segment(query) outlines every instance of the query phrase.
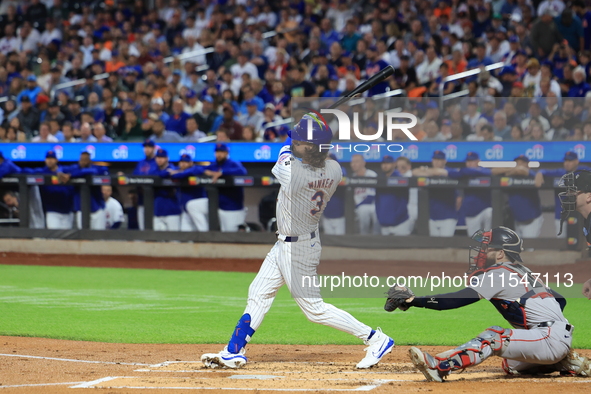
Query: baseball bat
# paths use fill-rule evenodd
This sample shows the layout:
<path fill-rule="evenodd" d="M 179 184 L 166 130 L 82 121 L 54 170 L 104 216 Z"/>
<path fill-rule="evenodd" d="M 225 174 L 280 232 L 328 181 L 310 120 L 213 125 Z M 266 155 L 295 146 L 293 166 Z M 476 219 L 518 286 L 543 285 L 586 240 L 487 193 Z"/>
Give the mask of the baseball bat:
<path fill-rule="evenodd" d="M 387 78 L 394 74 L 395 69 L 391 64 L 377 73 L 354 89 L 349 92 L 345 94 L 346 95 L 328 108 L 330 109 L 334 109 L 348 101 L 356 95 L 364 92 L 370 89 Z"/>

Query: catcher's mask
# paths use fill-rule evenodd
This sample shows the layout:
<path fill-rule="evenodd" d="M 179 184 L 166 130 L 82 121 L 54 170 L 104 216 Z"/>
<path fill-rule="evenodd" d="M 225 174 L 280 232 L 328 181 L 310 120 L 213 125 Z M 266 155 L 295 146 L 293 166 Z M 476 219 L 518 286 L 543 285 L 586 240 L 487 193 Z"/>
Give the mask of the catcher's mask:
<path fill-rule="evenodd" d="M 468 274 L 486 268 L 487 253 L 492 250 L 503 250 L 507 256 L 514 261 L 522 262 L 520 254 L 523 250 L 523 242 L 516 232 L 506 227 L 501 226 L 490 230 L 479 230 L 470 238 L 480 244 L 477 246 L 471 246 L 469 254 L 469 265 Z"/>
<path fill-rule="evenodd" d="M 561 209 L 560 227 L 558 235 L 562 235 L 562 229 L 564 221 L 568 218 L 570 214 L 576 211 L 576 202 L 577 196 L 581 193 L 591 192 L 591 172 L 586 170 L 582 170 L 573 172 L 563 175 L 559 182 L 560 187 L 566 188 L 567 190 L 558 194 L 561 205 Z"/>

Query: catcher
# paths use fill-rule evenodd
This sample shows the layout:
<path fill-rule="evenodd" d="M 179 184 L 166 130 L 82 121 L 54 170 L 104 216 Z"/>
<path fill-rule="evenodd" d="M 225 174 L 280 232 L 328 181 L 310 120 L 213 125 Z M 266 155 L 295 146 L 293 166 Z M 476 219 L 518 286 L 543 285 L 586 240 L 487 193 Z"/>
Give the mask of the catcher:
<path fill-rule="evenodd" d="M 522 239 L 512 230 L 505 227 L 497 227 L 488 231 L 479 230 L 471 238 L 481 244 L 477 247 L 470 247 L 469 286 L 457 292 L 416 298 L 411 290 L 401 286 L 394 286 L 389 290 L 385 310 L 390 312 L 398 308 L 404 311 L 412 306 L 440 310 L 454 309 L 474 303 L 484 298 L 492 303 L 514 329 L 508 329 L 497 326 L 490 327 L 473 339 L 454 349 L 433 356 L 413 346 L 409 351 L 412 362 L 424 374 L 428 381 L 442 382 L 452 372 L 477 365 L 493 355 L 503 357 L 502 367 L 506 373 L 512 375 L 557 372 L 568 375 L 591 376 L 591 361 L 571 350 L 573 327 L 562 314 L 567 301 L 559 294 L 534 277 L 529 269 L 521 264 Z"/>

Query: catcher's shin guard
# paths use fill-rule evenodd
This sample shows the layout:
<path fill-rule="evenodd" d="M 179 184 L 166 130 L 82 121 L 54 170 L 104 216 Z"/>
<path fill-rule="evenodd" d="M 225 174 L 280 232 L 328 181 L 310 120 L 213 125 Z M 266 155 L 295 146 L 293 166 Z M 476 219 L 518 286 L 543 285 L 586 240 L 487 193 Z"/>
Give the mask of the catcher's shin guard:
<path fill-rule="evenodd" d="M 252 336 L 256 331 L 250 327 L 251 318 L 250 314 L 244 314 L 238 322 L 230 340 L 227 347 L 227 351 L 234 354 L 239 354 L 246 345 L 250 340 Z"/>
<path fill-rule="evenodd" d="M 456 348 L 436 355 L 435 357 L 439 362 L 437 369 L 443 372 L 464 369 L 479 364 L 492 355 L 500 355 L 507 345 L 511 330 L 497 326 L 490 327 L 477 337 L 462 345 Z"/>

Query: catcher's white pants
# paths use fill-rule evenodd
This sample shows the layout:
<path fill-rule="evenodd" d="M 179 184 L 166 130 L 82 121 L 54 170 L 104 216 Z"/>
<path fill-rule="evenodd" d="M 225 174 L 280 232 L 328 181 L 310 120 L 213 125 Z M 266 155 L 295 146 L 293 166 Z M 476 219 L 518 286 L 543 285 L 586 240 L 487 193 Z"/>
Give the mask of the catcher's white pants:
<path fill-rule="evenodd" d="M 560 236 L 556 235 L 557 238 L 566 238 L 567 236 L 566 232 L 567 222 L 565 221 L 563 228 L 562 234 Z M 555 234 L 559 234 L 558 233 L 560 230 L 560 219 L 555 219 Z"/>
<path fill-rule="evenodd" d="M 144 216 L 145 214 L 145 210 L 144 206 L 138 206 L 137 209 L 137 214 L 138 226 L 139 230 L 144 230 L 145 228 L 145 220 Z"/>
<path fill-rule="evenodd" d="M 246 215 L 246 209 L 232 211 L 228 210 L 224 210 L 218 209 L 218 214 L 220 222 L 220 227 L 222 232 L 237 232 L 239 226 L 245 223 Z"/>
<path fill-rule="evenodd" d="M 286 283 L 295 301 L 309 320 L 313 322 L 329 326 L 353 335 L 361 339 L 366 340 L 372 328 L 360 322 L 347 312 L 341 310 L 330 304 L 324 302 L 320 296 L 320 287 L 310 286 L 317 274 L 316 270 L 319 263 L 321 252 L 321 245 L 319 237 L 313 239 L 296 242 L 286 242 L 278 240 L 266 257 L 257 275 L 249 287 L 247 306 L 244 313 L 251 314 L 251 326 L 254 330 L 258 329 L 271 306 L 278 290 Z M 312 278 L 309 282 L 307 278 Z"/>
<path fill-rule="evenodd" d="M 521 238 L 538 238 L 541 232 L 541 228 L 544 220 L 542 215 L 527 223 L 515 221 L 515 230 Z"/>
<path fill-rule="evenodd" d="M 454 236 L 455 230 L 457 223 L 457 219 L 453 219 L 435 220 L 429 220 L 429 232 L 430 236 L 437 237 L 450 237 Z"/>
<path fill-rule="evenodd" d="M 66 214 L 62 213 L 54 212 L 46 212 L 46 225 L 47 229 L 73 229 L 74 216 L 71 212 Z"/>
<path fill-rule="evenodd" d="M 566 323 L 560 322 L 555 322 L 552 327 L 534 328 L 528 330 L 524 329 L 512 329 L 509 342 L 506 347 L 497 354 L 499 356 L 507 360 L 508 366 L 517 371 L 524 371 L 540 365 L 550 365 L 555 364 L 562 360 L 569 353 L 572 342 L 572 333 L 566 330 Z M 476 362 L 473 366 L 479 364 L 487 358 L 494 354 L 489 344 L 482 348 L 482 350 L 479 357 L 476 357 Z"/>
<path fill-rule="evenodd" d="M 355 208 L 356 218 L 359 228 L 359 233 L 363 235 L 376 234 L 380 234 L 380 226 L 377 217 L 375 206 L 375 204 L 363 204 Z"/>
<path fill-rule="evenodd" d="M 395 226 L 382 226 L 381 231 L 382 235 L 390 235 L 403 236 L 407 236 L 411 234 L 413 230 L 415 221 L 411 217 L 405 221 Z"/>
<path fill-rule="evenodd" d="M 197 198 L 199 199 L 194 199 L 187 202 L 181 216 L 181 231 L 196 231 L 205 232 L 209 231 L 209 219 L 208 221 L 209 203 L 208 198 Z"/>
<path fill-rule="evenodd" d="M 338 218 L 330 218 L 322 217 L 322 223 L 323 229 L 325 234 L 336 235 L 344 235 L 346 231 L 346 223 L 344 217 Z"/>
<path fill-rule="evenodd" d="M 492 207 L 488 207 L 475 216 L 471 217 L 466 216 L 465 221 L 466 221 L 467 233 L 468 236 L 471 236 L 479 230 L 482 229 L 492 229 Z"/>
<path fill-rule="evenodd" d="M 169 215 L 167 216 L 155 216 L 153 220 L 153 231 L 180 231 L 180 221 L 181 215 Z"/>
<path fill-rule="evenodd" d="M 106 214 L 104 208 L 90 214 L 90 229 L 95 230 L 106 230 Z M 76 215 L 76 221 L 78 229 L 82 229 L 82 212 L 77 210 Z"/>

